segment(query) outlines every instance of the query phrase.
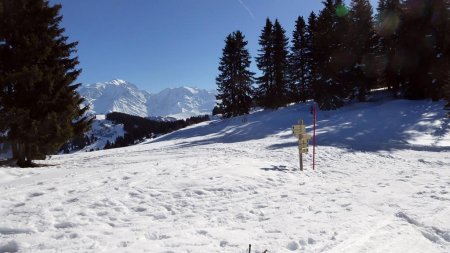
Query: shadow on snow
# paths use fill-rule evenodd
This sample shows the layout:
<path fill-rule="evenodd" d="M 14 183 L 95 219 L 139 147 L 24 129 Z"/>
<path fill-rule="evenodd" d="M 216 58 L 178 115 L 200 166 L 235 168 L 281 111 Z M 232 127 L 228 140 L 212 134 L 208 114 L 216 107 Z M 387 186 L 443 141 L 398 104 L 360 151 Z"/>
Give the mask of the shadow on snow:
<path fill-rule="evenodd" d="M 375 151 L 399 149 L 405 149 L 433 151 L 450 151 L 450 145 L 436 145 L 445 139 L 450 130 L 449 120 L 444 118 L 443 103 L 427 101 L 393 100 L 378 102 L 356 103 L 334 111 L 319 111 L 317 118 L 317 146 L 332 146 L 361 151 Z M 266 138 L 272 136 L 279 139 L 281 143 L 268 146 L 267 149 L 279 149 L 297 146 L 297 142 L 291 131 L 291 126 L 298 123 L 298 119 L 304 119 L 308 132 L 312 135 L 312 116 L 310 112 L 310 103 L 288 106 L 277 110 L 265 110 L 256 112 L 252 114 L 229 119 L 215 120 L 206 124 L 185 129 L 163 136 L 152 142 L 200 137 L 200 138 L 179 143 L 176 147 L 185 147 L 203 145 L 215 143 L 235 143 Z M 411 144 L 416 138 L 423 137 L 424 133 L 431 135 L 434 143 L 419 144 Z"/>

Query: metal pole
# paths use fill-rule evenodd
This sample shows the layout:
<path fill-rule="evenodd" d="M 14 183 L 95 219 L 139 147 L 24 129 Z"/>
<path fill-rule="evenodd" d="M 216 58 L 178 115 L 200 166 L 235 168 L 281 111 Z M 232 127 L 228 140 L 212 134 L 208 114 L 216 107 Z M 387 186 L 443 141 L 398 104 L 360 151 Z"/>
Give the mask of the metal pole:
<path fill-rule="evenodd" d="M 300 170 L 303 171 L 303 159 L 301 149 L 299 146 L 299 150 L 300 164 Z"/>
<path fill-rule="evenodd" d="M 314 117 L 313 122 L 314 120 L 313 127 L 313 170 L 315 170 L 315 154 L 316 138 L 316 104 L 314 101 L 313 110 L 313 119 Z"/>

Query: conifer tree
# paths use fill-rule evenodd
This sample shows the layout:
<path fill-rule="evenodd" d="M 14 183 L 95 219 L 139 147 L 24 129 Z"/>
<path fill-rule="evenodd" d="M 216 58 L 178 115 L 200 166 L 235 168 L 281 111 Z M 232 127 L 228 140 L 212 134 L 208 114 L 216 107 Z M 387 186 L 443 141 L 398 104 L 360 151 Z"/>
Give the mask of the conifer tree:
<path fill-rule="evenodd" d="M 316 48 L 317 44 L 316 38 L 317 26 L 317 17 L 315 13 L 311 12 L 308 18 L 308 24 L 306 28 L 306 35 L 307 47 L 308 49 L 306 53 L 306 59 L 308 72 L 307 73 L 307 82 L 309 85 L 309 89 L 310 97 L 315 98 L 319 96 L 313 92 L 320 90 L 318 88 L 318 69 L 317 65 L 318 63 L 318 59 L 317 54 L 318 52 Z"/>
<path fill-rule="evenodd" d="M 295 28 L 293 32 L 292 41 L 291 51 L 289 57 L 289 102 L 305 102 L 310 95 L 310 85 L 308 81 L 308 63 L 309 61 L 307 57 L 308 55 L 308 42 L 307 27 L 305 21 L 303 17 L 299 16 L 296 22 Z"/>
<path fill-rule="evenodd" d="M 90 120 L 83 116 L 87 109 L 79 107 L 84 101 L 75 90 L 80 84 L 73 84 L 80 72 L 77 68 L 78 60 L 72 56 L 76 49 L 77 42 L 68 43 L 63 28 L 59 27 L 62 18 L 59 14 L 62 5 L 51 6 L 47 0 L 0 0 L 0 116 L 2 123 L 0 128 L 7 133 L 6 140 L 12 144 L 13 154 L 19 166 L 33 166 L 32 160 L 45 158 L 46 155 L 53 154 L 69 139 L 85 131 L 90 124 Z"/>
<path fill-rule="evenodd" d="M 441 38 L 445 35 L 444 29 L 439 29 L 439 27 L 444 27 L 448 20 L 448 9 L 446 9 L 444 1 L 436 0 L 429 0 L 423 1 L 419 7 L 415 1 L 408 0 L 404 2 L 404 21 L 401 27 L 400 34 L 400 45 L 405 54 L 403 56 L 402 75 L 405 81 L 404 84 L 405 97 L 412 99 L 421 99 L 434 97 L 436 98 L 439 91 L 439 87 L 446 78 L 440 78 L 436 68 L 442 60 L 437 59 L 444 55 L 441 51 L 442 46 L 441 41 L 445 41 Z"/>
<path fill-rule="evenodd" d="M 400 73 L 401 67 L 401 58 L 400 60 L 401 50 L 399 40 L 399 32 L 402 21 L 401 0 L 380 0 L 377 10 L 378 11 L 376 23 L 376 28 L 378 41 L 377 46 L 378 47 L 377 52 L 381 62 L 385 62 L 379 68 L 379 82 L 384 83 L 392 92 L 396 97 L 400 91 L 401 81 Z"/>
<path fill-rule="evenodd" d="M 353 92 L 356 92 L 358 97 L 359 101 L 365 101 L 368 90 L 375 85 L 377 76 L 376 51 L 376 37 L 372 17 L 372 8 L 368 0 L 351 0 L 351 9 L 349 15 L 349 19 L 350 23 L 349 28 L 348 35 L 346 40 L 347 44 L 348 52 L 351 56 L 352 64 L 349 70 L 349 75 L 348 82 Z"/>
<path fill-rule="evenodd" d="M 288 60 L 288 39 L 285 34 L 285 31 L 282 27 L 278 20 L 275 20 L 273 31 L 273 64 L 274 68 L 273 72 L 274 80 L 274 85 L 271 93 L 271 100 L 272 102 L 269 107 L 276 108 L 286 105 L 288 102 L 287 98 L 288 88 L 288 71 L 289 67 Z"/>
<path fill-rule="evenodd" d="M 445 0 L 443 4 L 445 6 L 444 10 L 446 10 L 444 17 L 446 21 L 439 26 L 437 30 L 440 35 L 438 45 L 436 48 L 438 52 L 436 59 L 437 63 L 437 67 L 435 71 L 435 77 L 440 85 L 440 93 L 446 101 L 445 109 L 448 109 L 447 117 L 450 118 L 450 2 Z"/>
<path fill-rule="evenodd" d="M 250 59 L 250 55 L 246 47 L 248 43 L 240 31 L 236 31 L 226 37 L 225 46 L 223 50 L 223 55 L 220 60 L 219 69 L 220 73 L 216 79 L 216 82 L 218 86 L 218 95 L 216 96 L 219 102 L 218 105 L 218 110 L 221 111 L 224 117 L 231 117 L 250 113 L 249 112 L 252 104 L 252 92 L 253 74 L 249 69 L 251 63 Z"/>
<path fill-rule="evenodd" d="M 277 19 L 274 24 L 267 18 L 266 24 L 262 31 L 259 42 L 261 47 L 259 50 L 260 53 L 256 59 L 258 68 L 262 71 L 262 76 L 257 79 L 256 98 L 259 105 L 266 108 L 277 108 L 287 104 L 288 74 L 288 40 L 285 35 L 285 31 L 281 26 Z"/>
<path fill-rule="evenodd" d="M 259 43 L 260 47 L 258 56 L 256 58 L 257 65 L 258 69 L 262 72 L 262 75 L 256 79 L 257 86 L 255 90 L 255 95 L 256 101 L 259 106 L 265 107 L 269 107 L 272 102 L 269 93 L 271 91 L 274 84 L 274 78 L 273 74 L 274 70 L 273 55 L 273 24 L 269 18 L 267 18 L 266 23 L 262 31 L 259 39 Z"/>
<path fill-rule="evenodd" d="M 433 17 L 431 21 L 432 28 L 431 32 L 434 36 L 433 58 L 431 64 L 432 66 L 431 71 L 432 79 L 429 90 L 430 97 L 435 101 L 443 97 L 449 102 L 448 106 L 450 107 L 450 81 L 449 77 L 450 65 L 450 1 L 446 0 L 436 0 L 432 2 L 432 7 Z"/>
<path fill-rule="evenodd" d="M 321 109 L 328 110 L 335 109 L 342 106 L 348 95 L 346 87 L 346 71 L 350 65 L 347 49 L 345 45 L 345 37 L 348 26 L 347 10 L 342 1 L 334 0 L 324 1 L 324 7 L 319 14 L 314 35 L 315 37 L 313 45 L 318 76 L 313 87 L 314 98 Z"/>

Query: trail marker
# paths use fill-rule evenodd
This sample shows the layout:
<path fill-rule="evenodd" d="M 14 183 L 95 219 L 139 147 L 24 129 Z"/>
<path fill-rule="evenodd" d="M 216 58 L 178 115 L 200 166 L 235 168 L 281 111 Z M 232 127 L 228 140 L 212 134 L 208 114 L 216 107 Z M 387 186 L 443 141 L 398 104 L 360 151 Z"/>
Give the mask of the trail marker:
<path fill-rule="evenodd" d="M 315 155 L 316 139 L 316 104 L 314 101 L 313 108 L 313 170 L 315 170 Z"/>
<path fill-rule="evenodd" d="M 311 138 L 311 136 L 306 133 L 306 127 L 303 121 L 304 120 L 300 120 L 298 125 L 294 125 L 292 128 L 293 133 L 298 139 L 299 156 L 300 162 L 300 170 L 303 171 L 303 156 L 302 158 L 303 153 L 308 153 L 308 143 Z"/>

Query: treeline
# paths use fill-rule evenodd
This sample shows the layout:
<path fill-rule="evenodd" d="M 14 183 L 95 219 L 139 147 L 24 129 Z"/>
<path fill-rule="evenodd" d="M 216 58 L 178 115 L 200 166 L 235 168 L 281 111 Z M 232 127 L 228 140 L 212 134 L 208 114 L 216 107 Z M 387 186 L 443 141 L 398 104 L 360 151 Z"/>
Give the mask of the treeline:
<path fill-rule="evenodd" d="M 190 117 L 184 120 L 166 121 L 157 121 L 149 119 L 117 112 L 106 114 L 106 119 L 111 121 L 116 124 L 124 124 L 125 135 L 122 137 L 118 137 L 115 142 L 111 143 L 108 141 L 106 144 L 105 149 L 129 146 L 141 142 L 147 138 L 153 138 L 159 135 L 166 134 L 194 124 L 195 124 L 210 120 L 208 115 Z"/>
<path fill-rule="evenodd" d="M 59 153 L 63 152 L 61 153 L 67 154 L 74 151 L 80 150 L 94 143 L 100 139 L 92 134 L 90 135 L 85 135 L 77 136 L 72 139 L 68 142 L 66 143 L 60 148 Z M 94 152 L 94 149 L 90 150 Z"/>
<path fill-rule="evenodd" d="M 247 114 L 254 105 L 266 108 L 278 108 L 294 102 L 303 102 L 313 98 L 322 110 L 331 110 L 341 107 L 348 101 L 355 99 L 365 102 L 369 90 L 378 87 L 388 87 L 394 96 L 412 99 L 425 99 L 430 98 L 435 101 L 443 98 L 450 102 L 450 0 L 379 0 L 377 14 L 373 16 L 373 9 L 368 0 L 352 0 L 348 7 L 342 0 L 325 0 L 323 9 L 317 14 L 312 11 L 306 21 L 302 16 L 297 19 L 290 43 L 285 31 L 278 20 L 272 21 L 268 18 L 259 38 L 260 49 L 255 61 L 262 75 L 257 76 L 249 70 L 251 63 L 251 57 L 246 47 L 248 43 L 241 31 L 234 32 L 227 36 L 219 66 L 219 74 L 216 79 L 218 87 L 218 102 L 213 114 L 221 113 L 225 117 Z"/>

